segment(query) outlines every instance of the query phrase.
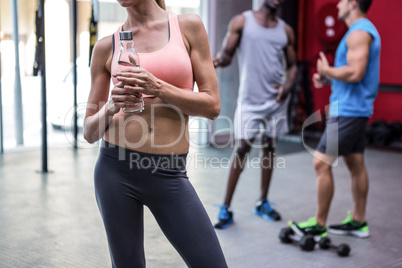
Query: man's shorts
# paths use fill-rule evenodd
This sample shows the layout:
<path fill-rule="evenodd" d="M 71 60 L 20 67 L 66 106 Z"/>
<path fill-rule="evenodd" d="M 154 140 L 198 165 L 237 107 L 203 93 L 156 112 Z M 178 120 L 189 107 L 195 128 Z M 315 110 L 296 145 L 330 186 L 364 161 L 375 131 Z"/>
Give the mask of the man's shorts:
<path fill-rule="evenodd" d="M 332 156 L 337 156 L 342 155 L 346 156 L 353 153 L 363 153 L 365 148 L 365 131 L 368 119 L 369 118 L 363 117 L 331 117 L 327 119 L 326 128 L 321 138 L 317 147 L 317 151 Z"/>
<path fill-rule="evenodd" d="M 237 140 L 243 139 L 244 140 L 250 140 L 256 137 L 261 131 L 264 136 L 274 138 L 288 132 L 288 122 L 287 113 L 289 98 L 282 103 L 277 103 L 273 100 L 260 105 L 254 105 L 238 103 L 235 114 L 234 121 L 234 138 Z"/>

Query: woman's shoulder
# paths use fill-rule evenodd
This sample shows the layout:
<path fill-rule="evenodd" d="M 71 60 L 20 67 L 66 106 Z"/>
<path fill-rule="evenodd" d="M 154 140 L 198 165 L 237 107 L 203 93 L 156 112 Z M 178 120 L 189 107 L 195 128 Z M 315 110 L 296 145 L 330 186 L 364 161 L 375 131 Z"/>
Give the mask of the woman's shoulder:
<path fill-rule="evenodd" d="M 187 14 L 183 14 L 177 15 L 179 22 L 194 24 L 197 24 L 202 23 L 202 20 L 200 16 L 196 14 L 192 13 L 185 13 Z"/>
<path fill-rule="evenodd" d="M 113 35 L 109 35 L 98 40 L 95 45 L 94 48 L 93 53 L 92 62 L 96 62 L 96 65 L 100 68 L 104 68 L 100 66 L 105 66 L 109 71 L 110 67 L 110 64 L 112 56 L 113 44 Z"/>
<path fill-rule="evenodd" d="M 202 20 L 199 15 L 195 14 L 180 14 L 182 15 L 177 15 L 179 24 L 182 31 L 184 31 L 188 33 L 192 33 L 194 31 L 200 30 L 202 26 L 203 29 L 204 27 L 204 25 Z"/>
<path fill-rule="evenodd" d="M 183 38 L 187 41 L 191 48 L 192 45 L 193 46 L 198 43 L 200 39 L 207 38 L 207 35 L 205 27 L 202 20 L 199 15 L 195 14 L 181 14 L 183 15 L 178 15 L 178 20 L 181 32 L 182 32 Z"/>
<path fill-rule="evenodd" d="M 97 41 L 95 45 L 95 49 L 102 53 L 104 53 L 111 50 L 113 46 L 113 35 L 109 35 L 107 36 L 102 38 Z"/>

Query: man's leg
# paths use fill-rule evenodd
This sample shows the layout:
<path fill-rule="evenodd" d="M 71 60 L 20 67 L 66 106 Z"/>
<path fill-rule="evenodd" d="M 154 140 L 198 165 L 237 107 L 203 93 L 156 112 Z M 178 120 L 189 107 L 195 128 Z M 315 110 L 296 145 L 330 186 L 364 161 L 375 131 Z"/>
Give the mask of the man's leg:
<path fill-rule="evenodd" d="M 240 175 L 244 168 L 245 161 L 250 150 L 253 139 L 251 140 L 237 140 L 235 148 L 233 154 L 232 153 L 231 166 L 225 196 L 224 203 L 221 207 L 218 217 L 218 222 L 214 226 L 215 228 L 220 229 L 224 229 L 228 227 L 233 221 L 233 212 L 229 209 L 234 192 Z"/>
<path fill-rule="evenodd" d="M 332 164 L 336 159 L 336 157 L 326 155 L 316 150 L 313 161 L 317 179 L 317 205 L 316 220 L 319 226 L 324 227 L 326 223 L 334 191 L 334 186 L 332 170 Z"/>
<path fill-rule="evenodd" d="M 341 153 L 345 156 L 343 157 L 351 176 L 351 185 L 354 202 L 353 216 L 349 212 L 346 218 L 339 224 L 334 224 L 329 226 L 328 231 L 333 234 L 356 236 L 362 238 L 369 238 L 369 227 L 365 219 L 365 214 L 367 197 L 369 185 L 367 171 L 364 162 L 365 132 L 365 128 L 367 123 L 367 118 L 341 118 L 345 131 L 343 133 L 348 133 L 348 138 L 342 140 L 349 141 L 339 148 L 349 149 Z"/>
<path fill-rule="evenodd" d="M 275 159 L 274 158 L 275 149 L 273 146 L 273 139 L 265 136 L 262 136 L 262 147 L 261 168 L 261 193 L 260 200 L 267 199 L 269 188 L 271 180 L 273 169 Z"/>
<path fill-rule="evenodd" d="M 347 156 L 344 156 L 344 160 L 350 172 L 351 176 L 351 185 L 354 202 L 354 209 L 352 217 L 355 222 L 365 222 L 365 215 L 367 198 L 369 186 L 367 171 L 364 162 L 364 153 L 355 153 Z"/>
<path fill-rule="evenodd" d="M 240 175 L 244 168 L 244 165 L 251 148 L 251 144 L 253 143 L 254 139 L 250 140 L 240 140 L 236 141 L 236 145 L 234 151 L 232 155 L 230 171 L 229 176 L 224 203 L 228 207 L 230 207 L 231 202 L 238 180 Z"/>
<path fill-rule="evenodd" d="M 352 215 L 348 214 L 345 220 L 343 220 L 340 224 L 336 224 L 330 225 L 328 231 L 333 234 L 344 235 L 350 235 L 362 238 L 369 238 L 369 227 L 365 219 L 365 214 L 367 197 L 369 185 L 367 171 L 364 162 L 364 154 L 359 152 L 350 154 L 344 157 L 345 162 L 351 175 L 351 185 L 354 202 L 354 210 Z"/>
<path fill-rule="evenodd" d="M 274 162 L 274 152 L 273 139 L 266 136 L 262 136 L 262 144 L 261 167 L 261 193 L 260 200 L 257 201 L 254 211 L 255 214 L 264 218 L 265 219 L 273 221 L 277 221 L 281 219 L 280 214 L 271 207 L 270 203 L 267 199 L 270 184 L 273 170 Z"/>
<path fill-rule="evenodd" d="M 310 217 L 307 221 L 298 223 L 290 220 L 289 224 L 290 228 L 298 235 L 303 236 L 307 234 L 313 235 L 315 240 L 317 241 L 323 237 L 327 236 L 326 227 L 325 227 L 334 191 L 334 186 L 332 170 L 332 165 L 337 157 L 327 155 L 322 153 L 317 150 L 314 155 L 313 163 L 316 172 L 317 182 L 317 209 L 315 217 Z M 325 141 L 325 134 L 324 139 Z"/>

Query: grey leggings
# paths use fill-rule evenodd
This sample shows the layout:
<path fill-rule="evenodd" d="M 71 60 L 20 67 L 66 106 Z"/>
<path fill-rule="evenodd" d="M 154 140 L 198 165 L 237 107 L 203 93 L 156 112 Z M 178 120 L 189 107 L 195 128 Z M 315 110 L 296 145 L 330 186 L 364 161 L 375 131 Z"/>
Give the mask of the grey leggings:
<path fill-rule="evenodd" d="M 227 267 L 220 245 L 209 218 L 186 174 L 186 155 L 158 155 L 142 153 L 126 149 L 103 141 L 95 169 L 95 193 L 106 231 L 113 267 L 145 267 L 143 219 L 143 205 L 147 206 L 154 216 L 164 234 L 175 248 L 189 267 Z"/>

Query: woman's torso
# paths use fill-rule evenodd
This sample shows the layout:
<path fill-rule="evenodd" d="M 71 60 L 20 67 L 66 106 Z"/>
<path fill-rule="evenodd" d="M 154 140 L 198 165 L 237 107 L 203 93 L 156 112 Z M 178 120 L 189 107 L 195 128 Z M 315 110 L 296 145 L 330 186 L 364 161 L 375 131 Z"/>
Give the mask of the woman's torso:
<path fill-rule="evenodd" d="M 145 108 L 142 113 L 133 114 L 125 113 L 121 111 L 115 115 L 106 130 L 103 138 L 107 141 L 111 143 L 138 151 L 157 154 L 163 154 L 172 153 L 179 154 L 188 152 L 189 143 L 188 134 L 188 116 L 184 115 L 175 107 L 166 103 L 158 97 L 148 96 L 144 97 Z M 152 33 L 146 33 L 139 35 L 134 34 L 134 46 L 138 53 L 140 58 L 140 65 L 156 77 L 166 82 L 184 90 L 193 90 L 194 83 L 191 63 L 188 51 L 184 43 L 176 14 L 168 13 L 168 27 L 164 27 L 159 24 L 160 34 L 165 33 L 166 39 L 160 38 L 157 40 L 150 38 Z M 119 52 L 119 47 L 118 32 L 123 29 L 120 27 L 118 31 L 114 34 L 114 52 L 111 59 L 111 73 L 117 72 L 117 56 Z M 112 83 L 117 84 L 116 80 L 112 78 Z"/>

